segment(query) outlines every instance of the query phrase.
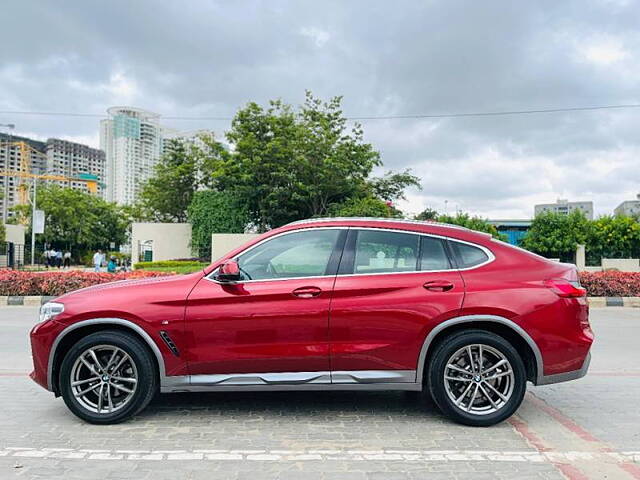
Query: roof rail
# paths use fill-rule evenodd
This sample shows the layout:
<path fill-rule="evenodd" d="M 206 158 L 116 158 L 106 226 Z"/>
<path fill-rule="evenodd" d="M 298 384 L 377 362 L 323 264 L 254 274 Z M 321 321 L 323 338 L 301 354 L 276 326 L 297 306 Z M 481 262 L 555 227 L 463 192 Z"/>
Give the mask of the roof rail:
<path fill-rule="evenodd" d="M 428 220 L 426 221 L 419 220 L 399 219 L 380 217 L 320 217 L 316 218 L 312 218 L 291 222 L 285 225 L 286 226 L 320 222 L 328 222 L 333 221 L 337 222 L 352 221 L 374 221 L 379 222 L 400 223 L 424 225 L 431 225 L 444 227 L 468 231 L 475 231 L 468 228 L 458 225 L 451 224 Z M 481 234 L 485 232 L 477 232 Z"/>

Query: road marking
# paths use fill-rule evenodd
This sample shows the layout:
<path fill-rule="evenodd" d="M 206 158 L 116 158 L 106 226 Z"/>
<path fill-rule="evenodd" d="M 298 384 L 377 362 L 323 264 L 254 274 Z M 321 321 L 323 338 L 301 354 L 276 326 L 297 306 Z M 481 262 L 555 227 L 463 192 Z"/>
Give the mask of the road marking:
<path fill-rule="evenodd" d="M 567 480 L 585 480 L 605 478 L 631 478 L 640 480 L 640 456 L 635 452 L 624 452 L 622 455 L 612 450 L 611 446 L 597 438 L 572 419 L 531 392 L 527 392 L 526 398 L 517 415 L 512 416 L 508 421 L 514 428 L 530 445 L 547 458 Z M 572 450 L 571 454 L 557 456 L 557 452 L 568 448 Z M 536 430 L 532 429 L 530 425 L 536 425 Z"/>
<path fill-rule="evenodd" d="M 3 447 L 0 451 L 0 457 L 102 460 L 198 461 L 245 461 L 284 462 L 340 460 L 345 461 L 394 461 L 427 463 L 438 462 L 478 462 L 561 463 L 568 464 L 578 461 L 597 461 L 609 463 L 626 464 L 640 463 L 640 451 L 567 451 L 563 452 L 555 451 L 540 452 L 535 450 L 509 451 L 467 450 L 412 450 L 398 449 L 354 450 L 263 450 L 258 453 L 251 451 L 218 449 L 214 450 L 204 450 L 200 449 L 176 451 L 160 450 L 97 450 L 64 448 Z"/>

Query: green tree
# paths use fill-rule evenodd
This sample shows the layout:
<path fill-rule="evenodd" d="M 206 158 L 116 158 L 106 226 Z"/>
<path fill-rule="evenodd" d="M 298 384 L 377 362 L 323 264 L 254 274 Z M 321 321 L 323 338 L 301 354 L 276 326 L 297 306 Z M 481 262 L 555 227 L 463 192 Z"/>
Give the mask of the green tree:
<path fill-rule="evenodd" d="M 439 214 L 436 210 L 429 208 L 427 208 L 421 212 L 414 217 L 415 220 L 426 221 L 437 221 Z"/>
<path fill-rule="evenodd" d="M 212 184 L 214 171 L 222 160 L 228 153 L 222 144 L 216 140 L 213 134 L 204 134 L 199 137 L 199 144 L 189 141 L 178 139 L 171 140 L 165 153 L 159 163 L 155 166 L 154 175 L 144 185 L 140 194 L 138 205 L 144 218 L 154 221 L 163 222 L 185 222 L 187 218 L 187 211 L 196 192 L 202 189 L 210 188 Z"/>
<path fill-rule="evenodd" d="M 622 216 L 603 216 L 591 222 L 586 238 L 586 243 L 587 263 L 594 265 L 599 265 L 602 258 L 640 258 L 640 225 L 637 221 L 630 217 Z"/>
<path fill-rule="evenodd" d="M 37 188 L 38 209 L 45 210 L 45 232 L 37 237 L 38 242 L 44 242 L 58 248 L 68 248 L 77 256 L 91 249 L 98 248 L 107 249 L 112 241 L 118 246 L 126 242 L 131 221 L 131 217 L 127 210 L 123 209 L 96 196 L 71 188 L 65 188 L 55 185 L 44 185 Z M 17 217 L 27 226 L 27 237 L 31 236 L 31 207 L 27 205 L 20 205 L 12 208 Z"/>
<path fill-rule="evenodd" d="M 392 206 L 391 202 L 385 201 L 373 196 L 365 196 L 363 197 L 354 197 L 341 204 L 334 204 L 329 210 L 328 215 L 336 217 L 380 217 L 384 218 L 393 217 L 399 217 L 403 214 Z"/>
<path fill-rule="evenodd" d="M 226 193 L 209 190 L 196 192 L 188 209 L 188 219 L 192 226 L 192 246 L 200 258 L 211 260 L 211 233 L 243 233 L 250 221 L 248 213 L 242 204 L 230 193 Z"/>
<path fill-rule="evenodd" d="M 584 244 L 589 234 L 590 222 L 582 212 L 576 210 L 567 215 L 551 212 L 547 212 L 537 215 L 534 219 L 530 229 L 522 240 L 521 247 L 544 256 L 554 258 L 559 258 L 563 261 L 572 261 L 578 244 Z"/>
<path fill-rule="evenodd" d="M 487 220 L 477 216 L 472 216 L 467 213 L 459 212 L 454 216 L 442 214 L 439 215 L 434 219 L 439 222 L 444 223 L 461 226 L 473 230 L 490 234 L 495 238 L 506 241 L 507 237 L 503 234 L 499 233 L 495 226 L 490 224 Z"/>
<path fill-rule="evenodd" d="M 236 114 L 226 138 L 234 146 L 233 154 L 219 164 L 214 176 L 216 188 L 222 191 L 232 190 L 245 205 L 253 222 L 261 231 L 300 219 L 326 215 L 341 208 L 337 206 L 356 198 L 377 197 L 383 200 L 395 199 L 402 195 L 403 187 L 417 184 L 417 179 L 406 172 L 395 174 L 391 172 L 381 179 L 370 178 L 373 168 L 381 165 L 380 156 L 369 143 L 364 142 L 362 127 L 356 124 L 350 130 L 341 110 L 341 97 L 335 97 L 324 103 L 307 91 L 304 104 L 297 110 L 279 100 L 272 101 L 266 109 L 252 102 Z"/>

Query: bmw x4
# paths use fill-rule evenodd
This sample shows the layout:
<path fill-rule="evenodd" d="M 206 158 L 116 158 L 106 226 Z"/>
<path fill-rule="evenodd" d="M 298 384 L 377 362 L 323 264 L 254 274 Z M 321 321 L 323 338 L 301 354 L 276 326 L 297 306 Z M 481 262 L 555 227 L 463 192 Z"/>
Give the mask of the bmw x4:
<path fill-rule="evenodd" d="M 83 420 L 100 425 L 121 422 L 141 412 L 157 392 L 205 392 L 297 390 L 394 390 L 427 392 L 443 414 L 460 423 L 477 426 L 493 425 L 511 416 L 521 404 L 528 384 L 543 385 L 581 378 L 588 370 L 593 335 L 589 325 L 587 299 L 574 266 L 551 261 L 468 229 L 436 223 L 372 219 L 316 219 L 292 223 L 264 234 L 193 274 L 103 284 L 68 293 L 41 307 L 40 322 L 30 331 L 34 365 L 32 379 L 64 400 L 68 408 Z"/>

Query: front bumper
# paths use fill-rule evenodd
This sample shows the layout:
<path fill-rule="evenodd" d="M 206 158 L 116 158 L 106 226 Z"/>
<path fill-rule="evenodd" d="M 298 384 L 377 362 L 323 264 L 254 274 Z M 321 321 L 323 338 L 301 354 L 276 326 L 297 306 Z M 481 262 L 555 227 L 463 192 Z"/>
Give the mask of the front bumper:
<path fill-rule="evenodd" d="M 542 376 L 535 385 L 546 385 L 574 380 L 584 377 L 587 373 L 590 364 L 591 358 L 591 353 L 589 352 L 586 357 L 581 368 L 577 370 L 550 375 Z"/>

